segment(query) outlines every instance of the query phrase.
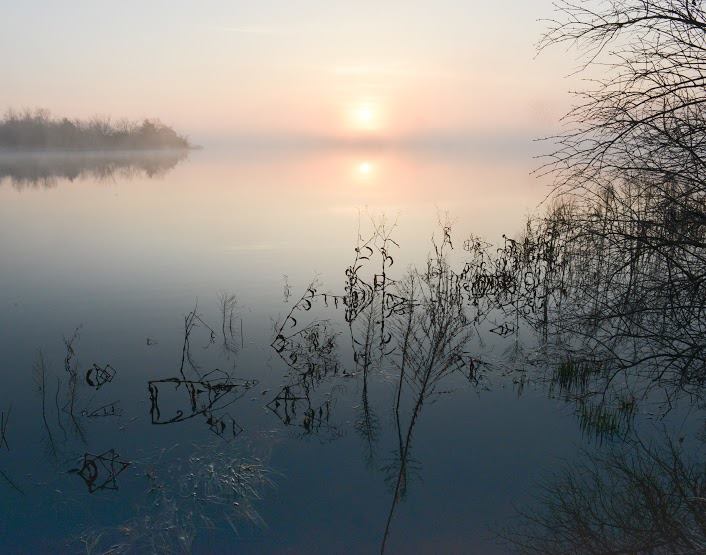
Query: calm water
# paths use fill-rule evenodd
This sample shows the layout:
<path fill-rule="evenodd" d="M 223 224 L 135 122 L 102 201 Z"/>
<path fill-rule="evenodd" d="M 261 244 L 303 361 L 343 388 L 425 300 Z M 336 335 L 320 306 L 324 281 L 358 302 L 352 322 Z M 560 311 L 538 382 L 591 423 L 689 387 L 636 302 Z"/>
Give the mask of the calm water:
<path fill-rule="evenodd" d="M 519 148 L 487 148 L 471 152 L 333 149 L 283 150 L 229 149 L 194 151 L 185 159 L 170 155 L 109 158 L 101 155 L 0 156 L 0 400 L 6 445 L 0 444 L 0 535 L 3 552 L 195 551 L 303 553 L 378 552 L 384 540 L 388 552 L 506 553 L 509 549 L 496 534 L 516 518 L 517 510 L 533 511 L 540 482 L 582 456 L 581 449 L 600 451 L 613 441 L 584 431 L 573 405 L 556 398 L 544 384 L 516 371 L 523 366 L 521 337 L 491 331 L 493 322 L 462 338 L 452 360 L 427 380 L 412 378 L 399 385 L 400 324 L 407 314 L 381 289 L 403 279 L 411 265 L 423 268 L 447 221 L 453 230 L 452 261 L 463 262 L 463 240 L 473 235 L 498 243 L 503 233 L 516 234 L 547 193 L 546 184 L 528 175 L 535 162 Z M 634 426 L 651 430 L 652 418 L 644 413 Z M 350 269 L 358 264 L 357 283 L 351 286 Z"/>

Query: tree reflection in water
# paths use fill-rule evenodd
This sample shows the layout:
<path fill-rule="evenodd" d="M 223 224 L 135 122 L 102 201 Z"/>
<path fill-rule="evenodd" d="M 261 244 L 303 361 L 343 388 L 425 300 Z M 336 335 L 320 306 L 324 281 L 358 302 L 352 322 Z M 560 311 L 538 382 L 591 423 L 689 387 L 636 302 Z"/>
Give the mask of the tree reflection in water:
<path fill-rule="evenodd" d="M 55 187 L 63 180 L 72 181 L 89 178 L 96 181 L 126 180 L 140 177 L 157 178 L 163 177 L 181 162 L 187 158 L 189 153 L 185 150 L 166 150 L 162 151 L 73 151 L 23 152 L 0 152 L 0 185 L 6 181 L 18 190 L 41 187 L 46 188 Z"/>
<path fill-rule="evenodd" d="M 523 553 L 549 554 L 580 553 L 703 553 L 706 549 L 706 470 L 703 463 L 705 453 L 703 437 L 688 449 L 682 444 L 683 438 L 675 439 L 664 433 L 661 442 L 644 442 L 635 435 L 605 451 L 585 452 L 583 460 L 563 470 L 544 484 L 536 497 L 537 505 L 521 513 L 522 524 L 503 533 L 510 545 Z"/>

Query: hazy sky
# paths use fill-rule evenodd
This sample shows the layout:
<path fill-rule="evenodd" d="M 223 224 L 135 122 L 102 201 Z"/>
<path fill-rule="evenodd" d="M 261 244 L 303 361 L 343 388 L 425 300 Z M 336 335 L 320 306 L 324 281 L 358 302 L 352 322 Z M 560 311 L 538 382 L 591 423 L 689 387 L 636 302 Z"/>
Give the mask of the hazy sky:
<path fill-rule="evenodd" d="M 545 25 L 538 19 L 552 16 L 551 0 L 505 3 L 471 0 L 390 1 L 282 0 L 137 0 L 107 1 L 0 0 L 0 107 L 44 107 L 61 116 L 84 117 L 97 114 L 135 118 L 154 116 L 197 138 L 219 136 L 292 136 L 307 135 L 348 139 L 366 138 L 433 137 L 440 135 L 534 134 L 552 127 L 568 105 L 570 81 L 563 77 L 575 66 L 575 57 L 557 49 L 535 59 L 534 45 Z"/>

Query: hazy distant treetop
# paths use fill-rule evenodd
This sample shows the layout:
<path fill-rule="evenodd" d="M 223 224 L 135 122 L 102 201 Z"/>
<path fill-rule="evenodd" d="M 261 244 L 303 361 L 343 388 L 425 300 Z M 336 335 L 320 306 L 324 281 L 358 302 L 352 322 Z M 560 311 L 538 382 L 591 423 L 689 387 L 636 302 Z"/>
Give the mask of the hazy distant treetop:
<path fill-rule="evenodd" d="M 64 118 L 53 118 L 47 110 L 37 109 L 20 111 L 8 110 L 0 122 L 0 148 L 25 149 L 95 149 L 100 150 L 115 149 L 136 150 L 173 148 L 182 149 L 191 147 L 187 138 L 179 134 L 171 128 L 154 119 L 146 119 L 141 122 L 135 122 L 123 119 L 114 122 L 109 118 L 96 116 L 86 121 Z"/>

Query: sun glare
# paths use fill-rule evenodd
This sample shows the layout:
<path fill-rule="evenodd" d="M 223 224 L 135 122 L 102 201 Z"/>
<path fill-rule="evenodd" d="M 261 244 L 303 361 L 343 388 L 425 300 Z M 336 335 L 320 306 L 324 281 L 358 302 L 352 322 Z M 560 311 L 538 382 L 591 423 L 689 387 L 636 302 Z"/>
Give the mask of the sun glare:
<path fill-rule="evenodd" d="M 372 107 L 368 105 L 363 105 L 357 108 L 356 116 L 359 122 L 363 125 L 369 125 L 373 122 L 374 118 L 374 111 Z"/>
<path fill-rule="evenodd" d="M 352 127 L 360 131 L 372 131 L 380 129 L 381 123 L 380 109 L 374 102 L 361 102 L 360 103 L 353 105 L 349 113 L 349 119 Z"/>
<path fill-rule="evenodd" d="M 369 162 L 361 162 L 358 167 L 358 172 L 362 175 L 367 175 L 371 174 L 373 170 L 373 165 Z"/>

